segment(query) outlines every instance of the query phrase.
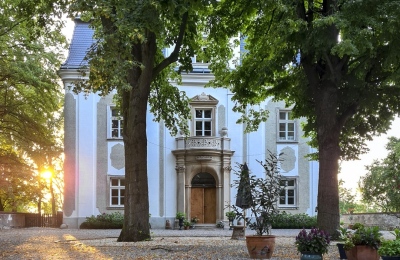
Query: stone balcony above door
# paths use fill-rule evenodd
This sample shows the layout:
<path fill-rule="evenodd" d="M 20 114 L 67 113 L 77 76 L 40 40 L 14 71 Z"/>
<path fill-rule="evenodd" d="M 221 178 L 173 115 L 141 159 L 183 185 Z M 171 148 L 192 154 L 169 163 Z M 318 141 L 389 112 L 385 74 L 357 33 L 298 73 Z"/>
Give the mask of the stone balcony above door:
<path fill-rule="evenodd" d="M 180 137 L 176 138 L 176 151 L 189 150 L 200 150 L 221 151 L 230 151 L 231 138 L 221 137 L 214 137 L 194 136 L 192 137 Z"/>

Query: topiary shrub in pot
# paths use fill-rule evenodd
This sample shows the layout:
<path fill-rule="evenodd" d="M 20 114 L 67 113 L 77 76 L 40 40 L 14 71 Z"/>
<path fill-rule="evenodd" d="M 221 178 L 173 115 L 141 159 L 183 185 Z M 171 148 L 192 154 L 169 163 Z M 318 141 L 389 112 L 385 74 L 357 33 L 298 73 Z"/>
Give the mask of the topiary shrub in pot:
<path fill-rule="evenodd" d="M 236 212 L 236 218 L 245 220 L 247 226 L 257 234 L 246 236 L 246 243 L 250 257 L 260 259 L 271 259 L 275 246 L 275 236 L 271 235 L 271 223 L 274 216 L 278 214 L 277 203 L 281 190 L 281 176 L 279 172 L 278 164 L 280 160 L 276 154 L 269 153 L 269 157 L 264 161 L 258 161 L 265 170 L 265 178 L 258 178 L 254 175 L 250 175 L 246 164 L 240 166 L 240 172 L 235 171 L 235 174 L 239 176 L 239 180 L 235 181 L 232 186 L 238 188 L 237 198 L 242 195 L 242 201 L 246 201 L 251 214 L 250 216 L 246 216 L 245 211 L 236 205 L 231 205 L 232 211 Z"/>

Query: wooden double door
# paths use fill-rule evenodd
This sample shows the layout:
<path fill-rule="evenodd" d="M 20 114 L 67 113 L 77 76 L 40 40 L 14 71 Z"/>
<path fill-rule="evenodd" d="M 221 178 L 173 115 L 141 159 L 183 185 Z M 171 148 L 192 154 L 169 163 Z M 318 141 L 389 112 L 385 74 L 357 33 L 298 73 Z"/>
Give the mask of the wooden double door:
<path fill-rule="evenodd" d="M 196 217 L 199 219 L 199 223 L 209 223 L 216 224 L 216 187 L 191 187 L 191 210 L 190 214 L 191 218 Z"/>

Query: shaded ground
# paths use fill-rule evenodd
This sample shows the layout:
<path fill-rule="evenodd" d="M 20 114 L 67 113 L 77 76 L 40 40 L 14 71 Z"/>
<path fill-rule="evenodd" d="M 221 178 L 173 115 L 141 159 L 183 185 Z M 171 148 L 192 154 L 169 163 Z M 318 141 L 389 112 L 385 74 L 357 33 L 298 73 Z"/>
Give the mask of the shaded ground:
<path fill-rule="evenodd" d="M 24 229 L 18 229 L 0 230 L 0 259 L 102 259 L 249 259 L 244 240 L 231 240 L 232 231 L 216 229 L 210 230 L 152 230 L 153 234 L 152 241 L 132 243 L 116 242 L 120 230 L 87 230 L 43 228 L 28 228 Z M 299 230 L 274 230 L 273 234 L 277 236 L 275 252 L 272 259 L 300 259 L 300 255 L 296 251 L 294 244 L 295 238 Z M 334 242 L 330 247 L 329 254 L 325 255 L 324 259 L 339 259 L 338 251 Z"/>

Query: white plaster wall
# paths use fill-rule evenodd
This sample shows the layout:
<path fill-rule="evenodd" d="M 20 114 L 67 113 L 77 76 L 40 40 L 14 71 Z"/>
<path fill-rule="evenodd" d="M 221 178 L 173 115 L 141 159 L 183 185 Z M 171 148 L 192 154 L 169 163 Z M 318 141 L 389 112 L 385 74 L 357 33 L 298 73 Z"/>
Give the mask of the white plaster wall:
<path fill-rule="evenodd" d="M 77 188 L 78 193 L 77 200 L 77 217 L 85 217 L 93 214 L 95 215 L 99 213 L 95 206 L 96 204 L 96 159 L 97 115 L 97 103 L 99 99 L 99 95 L 90 95 L 86 96 L 80 93 L 77 97 L 77 107 L 78 105 L 77 114 L 77 143 L 78 147 L 77 152 L 77 164 L 78 169 Z"/>

